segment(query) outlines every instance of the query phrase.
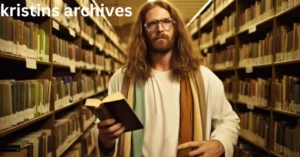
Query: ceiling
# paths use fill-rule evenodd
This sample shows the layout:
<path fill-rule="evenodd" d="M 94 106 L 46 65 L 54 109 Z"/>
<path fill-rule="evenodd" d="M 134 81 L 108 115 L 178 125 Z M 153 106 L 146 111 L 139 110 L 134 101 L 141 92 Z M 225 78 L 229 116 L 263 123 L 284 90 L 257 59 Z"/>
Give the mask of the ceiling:
<path fill-rule="evenodd" d="M 128 34 L 124 33 L 122 33 L 123 31 L 130 32 L 131 25 L 135 20 L 138 13 L 139 9 L 147 0 L 96 0 L 99 5 L 104 3 L 104 6 L 109 8 L 114 7 L 123 7 L 121 8 L 131 7 L 132 16 L 130 17 L 122 16 L 124 17 L 119 17 L 115 16 L 107 17 L 110 22 L 117 32 L 120 37 L 123 38 L 128 36 Z M 177 9 L 186 23 L 196 14 L 207 1 L 208 0 L 169 0 Z"/>

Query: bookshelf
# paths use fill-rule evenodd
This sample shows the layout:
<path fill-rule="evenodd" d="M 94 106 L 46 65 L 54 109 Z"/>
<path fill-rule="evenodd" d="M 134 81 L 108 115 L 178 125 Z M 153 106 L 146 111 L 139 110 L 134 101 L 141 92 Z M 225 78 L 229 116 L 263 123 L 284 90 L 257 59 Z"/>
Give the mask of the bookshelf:
<path fill-rule="evenodd" d="M 196 45 L 199 48 L 200 54 L 204 55 L 204 63 L 208 67 L 223 81 L 226 96 L 233 108 L 240 115 L 242 128 L 239 138 L 239 142 L 236 148 L 235 156 L 266 156 L 270 157 L 289 156 L 299 156 L 300 144 L 299 134 L 300 130 L 300 121 L 299 102 L 300 94 L 299 90 L 300 86 L 300 74 L 298 68 L 300 65 L 300 55 L 299 50 L 300 40 L 300 17 L 299 13 L 300 9 L 300 0 L 252 0 L 248 1 L 238 0 L 217 0 L 215 1 L 208 1 L 195 17 L 189 22 L 187 26 Z M 211 36 L 207 38 L 207 33 L 213 30 Z"/>
<path fill-rule="evenodd" d="M 0 70 L 0 125 L 0 156 L 5 154 L 5 149 L 16 146 L 11 143 L 16 141 L 19 151 L 7 153 L 6 155 L 18 156 L 26 151 L 27 155 L 38 153 L 38 156 L 64 156 L 70 153 L 83 153 L 78 143 L 85 141 L 85 146 L 88 150 L 85 155 L 91 156 L 95 155 L 95 143 L 91 142 L 92 132 L 96 118 L 90 111 L 82 106 L 87 98 L 96 97 L 101 98 L 107 95 L 108 82 L 111 75 L 127 61 L 125 48 L 121 44 L 117 35 L 108 20 L 104 17 L 91 16 L 91 11 L 86 11 L 90 16 L 84 17 L 78 14 L 78 16 L 69 18 L 61 16 L 56 17 L 47 15 L 42 17 L 0 17 L 0 61 L 1 65 Z M 95 1 L 75 0 L 54 1 L 46 0 L 22 0 L 18 2 L 22 7 L 39 4 L 50 8 L 55 7 L 62 9 L 67 6 L 72 8 L 77 7 L 89 6 L 92 4 L 97 5 Z M 35 149 L 38 147 L 35 142 L 29 146 L 24 146 L 20 144 L 25 141 L 39 141 L 43 139 L 48 139 L 41 142 L 43 149 Z M 16 6 L 14 1 L 0 2 L 7 6 Z"/>

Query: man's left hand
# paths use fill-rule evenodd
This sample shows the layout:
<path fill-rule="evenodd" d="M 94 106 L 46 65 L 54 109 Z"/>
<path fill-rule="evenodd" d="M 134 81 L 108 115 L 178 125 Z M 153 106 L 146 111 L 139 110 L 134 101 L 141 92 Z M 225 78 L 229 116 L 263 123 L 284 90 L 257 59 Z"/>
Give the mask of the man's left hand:
<path fill-rule="evenodd" d="M 184 143 L 178 146 L 178 149 L 192 148 L 196 148 L 195 149 L 189 152 L 189 156 L 194 157 L 194 156 L 207 157 L 217 157 L 221 156 L 224 152 L 224 148 L 222 144 L 222 143 L 217 140 L 212 140 L 208 141 L 192 141 Z"/>

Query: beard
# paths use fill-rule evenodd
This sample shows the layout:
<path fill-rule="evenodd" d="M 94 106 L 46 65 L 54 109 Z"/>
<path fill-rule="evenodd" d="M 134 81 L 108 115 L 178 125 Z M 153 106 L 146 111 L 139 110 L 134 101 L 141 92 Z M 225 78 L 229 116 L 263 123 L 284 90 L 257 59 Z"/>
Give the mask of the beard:
<path fill-rule="evenodd" d="M 148 47 L 150 51 L 150 52 L 164 54 L 168 53 L 169 51 L 173 49 L 174 45 L 174 39 L 170 39 L 168 35 L 164 34 L 160 34 L 162 35 L 159 35 L 149 41 L 148 39 Z"/>

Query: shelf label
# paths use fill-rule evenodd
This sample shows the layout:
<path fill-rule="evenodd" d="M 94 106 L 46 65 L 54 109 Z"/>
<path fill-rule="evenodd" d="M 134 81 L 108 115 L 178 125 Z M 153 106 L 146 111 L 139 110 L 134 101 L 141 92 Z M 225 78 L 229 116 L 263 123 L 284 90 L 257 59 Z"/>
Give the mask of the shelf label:
<path fill-rule="evenodd" d="M 204 48 L 204 53 L 208 53 L 208 48 L 206 48 L 205 50 Z"/>
<path fill-rule="evenodd" d="M 37 64 L 35 59 L 26 58 L 26 68 L 31 69 L 37 69 Z"/>
<path fill-rule="evenodd" d="M 76 71 L 75 65 L 70 65 L 70 71 L 71 73 L 75 73 Z"/>
<path fill-rule="evenodd" d="M 251 110 L 254 110 L 254 105 L 250 104 L 247 104 L 247 108 Z"/>
<path fill-rule="evenodd" d="M 246 73 L 252 73 L 253 71 L 253 66 L 246 66 Z"/>
<path fill-rule="evenodd" d="M 254 33 L 256 30 L 256 25 L 252 26 L 251 26 L 248 31 L 249 34 Z"/>
<path fill-rule="evenodd" d="M 220 39 L 220 43 L 221 45 L 225 44 L 226 40 L 226 39 L 227 38 L 223 37 Z"/>
<path fill-rule="evenodd" d="M 93 39 L 90 39 L 89 42 L 90 45 L 93 45 L 94 44 Z"/>
<path fill-rule="evenodd" d="M 69 28 L 69 32 L 71 36 L 76 37 L 75 31 L 73 29 Z"/>
<path fill-rule="evenodd" d="M 57 30 L 59 30 L 59 25 L 56 21 L 52 20 L 53 22 L 53 28 Z"/>

